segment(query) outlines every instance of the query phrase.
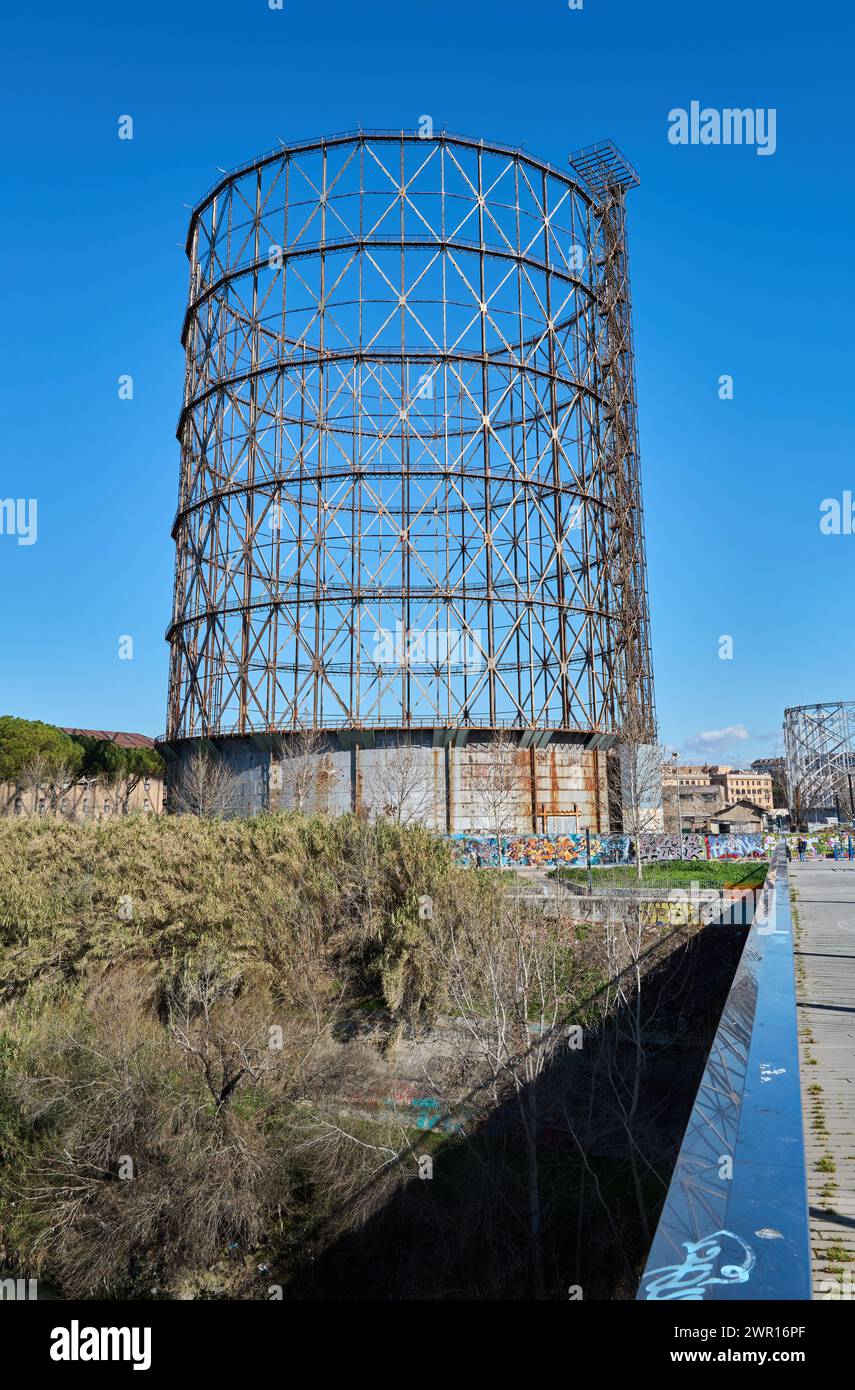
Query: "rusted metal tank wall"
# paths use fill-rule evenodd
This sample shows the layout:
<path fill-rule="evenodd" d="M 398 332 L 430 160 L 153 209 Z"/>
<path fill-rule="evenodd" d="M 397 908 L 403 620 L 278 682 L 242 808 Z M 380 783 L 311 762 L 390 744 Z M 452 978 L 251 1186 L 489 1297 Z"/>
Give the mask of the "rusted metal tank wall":
<path fill-rule="evenodd" d="M 605 770 L 605 756 L 570 742 L 554 742 L 543 748 L 517 749 L 514 754 L 515 782 L 510 830 L 521 832 L 567 833 L 586 829 L 608 830 L 608 821 Z M 491 818 L 491 807 L 495 802 L 496 754 L 490 740 L 470 739 L 466 746 L 449 750 L 456 767 L 452 782 L 456 789 L 451 830 L 456 831 L 488 829 Z"/>
<path fill-rule="evenodd" d="M 482 734 L 457 744 L 430 730 L 407 733 L 359 731 L 328 735 L 324 745 L 296 758 L 281 736 L 248 739 L 235 737 L 212 740 L 208 749 L 227 763 L 234 779 L 230 814 L 249 815 L 265 809 L 301 809 L 307 813 L 342 814 L 351 811 L 371 817 L 382 816 L 407 823 L 420 822 L 444 833 L 495 829 L 498 821 L 504 833 L 569 833 L 586 829 L 609 831 L 606 754 L 585 749 L 577 742 L 556 739 L 543 748 L 526 747 Z M 174 793 L 184 760 L 196 753 L 196 741 L 161 746 L 168 758 L 169 803 L 175 805 Z"/>

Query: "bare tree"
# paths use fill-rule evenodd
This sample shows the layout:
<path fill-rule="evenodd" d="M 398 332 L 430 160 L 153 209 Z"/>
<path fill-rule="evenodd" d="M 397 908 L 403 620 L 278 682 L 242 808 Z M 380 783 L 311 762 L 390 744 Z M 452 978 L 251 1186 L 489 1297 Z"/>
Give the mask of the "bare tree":
<path fill-rule="evenodd" d="M 407 825 L 426 820 L 435 810 L 435 791 L 430 778 L 431 763 L 425 760 L 418 745 L 401 740 L 392 748 L 384 750 L 366 780 L 370 801 L 374 810 L 384 818 L 400 825 Z"/>
<path fill-rule="evenodd" d="M 177 812 L 210 818 L 226 816 L 237 808 L 239 796 L 238 780 L 226 762 L 201 748 L 193 752 L 182 767 L 176 784 L 174 807 Z"/>
<path fill-rule="evenodd" d="M 647 1203 L 645 1196 L 645 1174 L 654 1180 L 657 1175 L 647 1162 L 639 1142 L 638 1131 L 641 1088 L 648 1061 L 647 1037 L 650 1030 L 649 1018 L 645 1027 L 644 981 L 647 967 L 655 957 L 662 930 L 648 923 L 644 904 L 638 896 L 611 894 L 606 890 L 606 917 L 602 938 L 603 971 L 608 982 L 603 1001 L 604 1011 L 611 1021 L 611 1028 L 601 1041 L 600 1063 L 607 1076 L 609 1101 L 616 1108 L 626 1137 L 632 1178 L 641 1223 L 646 1231 L 648 1226 Z M 628 1047 L 633 1061 L 628 1069 L 619 1065 L 616 1053 L 620 1047 Z"/>
<path fill-rule="evenodd" d="M 568 947 L 566 924 L 529 911 L 518 896 L 505 894 L 489 908 L 463 917 L 446 935 L 434 938 L 438 970 L 444 972 L 452 1015 L 457 1022 L 459 1058 L 456 1074 L 468 1091 L 469 1105 L 480 1095 L 481 1105 L 493 1110 L 509 1103 L 525 1157 L 525 1188 L 531 1284 L 536 1298 L 546 1294 L 543 1254 L 543 1204 L 539 1166 L 539 1146 L 544 1118 L 539 1081 L 577 1029 L 573 1017 L 574 998 L 567 965 Z"/>
<path fill-rule="evenodd" d="M 20 771 L 20 784 L 23 789 L 32 793 L 32 814 L 38 813 L 42 792 L 44 795 L 45 809 L 54 815 L 60 805 L 64 794 L 76 780 L 76 775 L 69 765 L 42 754 L 35 754 Z"/>
<path fill-rule="evenodd" d="M 499 866 L 504 867 L 502 839 L 513 832 L 517 825 L 521 781 L 519 772 L 518 747 L 515 735 L 503 729 L 486 745 L 486 753 L 479 779 L 478 797 L 479 813 L 485 830 L 497 840 Z"/>
<path fill-rule="evenodd" d="M 102 762 L 95 770 L 96 782 L 114 793 L 117 813 L 123 815 L 130 814 L 130 804 L 134 791 L 146 777 L 159 777 L 163 775 L 163 764 L 158 755 L 148 748 L 121 749 L 116 750 L 118 756 Z"/>
<path fill-rule="evenodd" d="M 239 977 L 231 977 L 210 960 L 195 968 L 186 968 L 168 1000 L 168 1029 L 173 1041 L 198 1063 L 218 1117 L 226 1121 L 234 1092 L 244 1079 L 257 1084 L 264 1076 L 277 1070 L 281 1062 L 282 1045 L 270 1046 L 277 1042 L 264 1015 L 247 1017 L 247 1005 L 235 999 Z"/>
<path fill-rule="evenodd" d="M 317 804 L 319 787 L 323 783 L 329 788 L 336 781 L 336 773 L 322 765 L 320 756 L 326 746 L 326 735 L 305 719 L 300 719 L 284 741 L 280 760 L 270 766 L 270 803 L 273 810 L 283 802 L 303 815 L 313 801 Z"/>
<path fill-rule="evenodd" d="M 621 813 L 624 833 L 630 836 L 634 843 L 638 881 L 643 878 L 643 835 L 663 830 L 662 788 L 663 770 L 667 755 L 666 750 L 656 742 L 651 740 L 650 729 L 639 715 L 631 713 L 624 720 L 616 745 L 619 771 Z"/>
<path fill-rule="evenodd" d="M 795 831 L 802 831 L 806 829 L 812 800 L 812 789 L 808 777 L 799 778 L 788 778 L 788 801 L 790 816 L 790 828 Z"/>
<path fill-rule="evenodd" d="M 772 782 L 773 808 L 788 807 L 789 801 L 786 768 L 777 764 L 770 769 Z"/>
<path fill-rule="evenodd" d="M 844 820 L 851 823 L 855 814 L 855 772 L 840 768 L 834 777 L 836 802 L 839 814 Z"/>

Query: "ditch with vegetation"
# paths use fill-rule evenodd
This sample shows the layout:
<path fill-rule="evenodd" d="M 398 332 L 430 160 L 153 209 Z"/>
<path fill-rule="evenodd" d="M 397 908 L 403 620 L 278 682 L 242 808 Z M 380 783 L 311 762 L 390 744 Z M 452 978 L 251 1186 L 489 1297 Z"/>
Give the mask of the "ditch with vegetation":
<path fill-rule="evenodd" d="M 632 904 L 609 924 L 586 924 L 519 899 L 510 873 L 455 869 L 445 840 L 422 828 L 276 813 L 241 821 L 179 816 L 71 824 L 49 819 L 0 818 L 0 1267 L 76 1298 L 484 1299 L 633 1297 L 712 1038 L 745 937 L 740 927 L 651 924 Z M 731 876 L 766 866 L 723 866 Z"/>

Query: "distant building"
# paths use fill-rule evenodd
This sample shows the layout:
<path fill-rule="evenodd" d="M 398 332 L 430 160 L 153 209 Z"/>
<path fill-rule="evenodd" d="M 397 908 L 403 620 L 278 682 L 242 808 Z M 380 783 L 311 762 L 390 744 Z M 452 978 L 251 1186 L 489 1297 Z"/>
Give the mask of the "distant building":
<path fill-rule="evenodd" d="M 726 804 L 740 802 L 752 802 L 768 813 L 773 810 L 773 793 L 772 778 L 769 773 L 731 769 L 713 778 L 722 788 Z"/>
<path fill-rule="evenodd" d="M 48 815 L 72 821 L 87 820 L 99 820 L 120 814 L 163 814 L 163 777 L 146 775 L 130 792 L 125 806 L 121 791 L 112 786 L 102 785 L 95 779 L 81 778 L 53 793 L 45 787 L 24 787 L 8 782 L 0 783 L 0 814 L 13 815 Z"/>
<path fill-rule="evenodd" d="M 751 764 L 751 770 L 760 773 L 767 773 L 773 777 L 778 776 L 783 782 L 786 772 L 786 762 L 785 758 L 781 756 L 754 760 Z"/>
<path fill-rule="evenodd" d="M 0 782 L 0 815 L 48 815 L 72 821 L 99 820 L 120 814 L 162 814 L 164 806 L 164 783 L 162 775 L 143 775 L 131 788 L 102 784 L 97 779 L 83 776 L 61 786 L 26 786 L 9 782 Z M 64 728 L 62 732 L 79 737 L 88 737 L 111 742 L 123 748 L 155 748 L 154 740 L 145 735 L 135 733 L 74 728 Z"/>
<path fill-rule="evenodd" d="M 663 788 L 663 806 L 666 832 L 677 833 L 680 828 L 683 833 L 709 833 L 711 822 L 725 804 L 722 789 L 719 785 L 702 782 L 694 785 L 672 784 Z"/>
<path fill-rule="evenodd" d="M 717 786 L 721 788 L 723 803 L 729 805 L 743 800 L 755 803 L 767 812 L 773 811 L 773 777 L 769 772 L 735 769 L 725 765 L 673 765 L 666 765 L 663 771 L 663 788 L 680 786 L 681 790 L 705 786 Z"/>
<path fill-rule="evenodd" d="M 687 786 L 711 785 L 713 768 L 709 765 L 680 765 L 669 761 L 663 764 L 663 786 L 674 786 L 678 784 Z"/>
<path fill-rule="evenodd" d="M 719 833 L 751 834 L 763 832 L 765 826 L 767 813 L 764 807 L 749 801 L 741 800 L 734 804 L 725 806 L 718 813 L 715 819 Z"/>
<path fill-rule="evenodd" d="M 63 732 L 71 736 L 81 738 L 85 737 L 113 743 L 120 747 L 129 748 L 144 748 L 155 750 L 156 745 L 154 739 L 146 735 L 132 732 L 112 731 L 65 727 L 61 726 Z"/>

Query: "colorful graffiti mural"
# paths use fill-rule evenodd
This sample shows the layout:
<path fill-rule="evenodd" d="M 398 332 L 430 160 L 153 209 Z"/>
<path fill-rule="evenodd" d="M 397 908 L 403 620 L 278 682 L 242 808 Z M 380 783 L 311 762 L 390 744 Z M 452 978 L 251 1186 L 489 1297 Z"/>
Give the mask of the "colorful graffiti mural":
<path fill-rule="evenodd" d="M 648 862 L 674 860 L 767 859 L 778 837 L 758 834 L 688 835 L 681 837 L 673 834 L 647 833 L 641 836 L 642 859 Z M 583 833 L 552 836 L 532 834 L 524 836 L 502 837 L 502 865 L 506 867 L 587 867 L 587 840 Z M 494 868 L 500 866 L 496 836 L 463 833 L 449 836 L 455 863 L 463 867 Z M 591 834 L 591 866 L 625 864 L 635 861 L 634 845 L 629 836 Z"/>
<path fill-rule="evenodd" d="M 855 838 L 847 830 L 824 830 L 820 832 L 807 833 L 802 836 L 796 833 L 790 833 L 785 837 L 794 858 L 797 854 L 797 841 L 803 837 L 807 842 L 807 859 L 815 860 L 830 857 L 839 857 L 848 858 L 855 854 Z M 764 835 L 764 847 L 767 852 L 776 845 L 778 838 L 775 834 Z"/>
<path fill-rule="evenodd" d="M 764 837 L 760 834 L 745 834 L 731 833 L 705 837 L 709 859 L 764 859 L 770 857 L 763 844 Z"/>
<path fill-rule="evenodd" d="M 587 841 L 585 835 L 573 834 L 553 836 L 532 834 L 527 836 L 502 837 L 502 862 L 504 866 L 516 867 L 587 866 Z M 452 853 L 456 864 L 466 867 L 498 868 L 499 860 L 496 836 L 472 835 L 463 833 L 451 836 Z M 630 862 L 631 841 L 628 836 L 616 835 L 612 836 L 591 834 L 591 865 L 610 865 Z"/>
<path fill-rule="evenodd" d="M 535 866 L 546 864 L 587 867 L 587 844 L 585 835 L 562 835 L 553 837 L 533 835 L 522 838 L 508 838 L 503 841 L 504 862 L 509 865 Z M 610 865 L 630 862 L 630 839 L 626 836 L 611 836 L 591 835 L 591 863 L 595 865 Z"/>

